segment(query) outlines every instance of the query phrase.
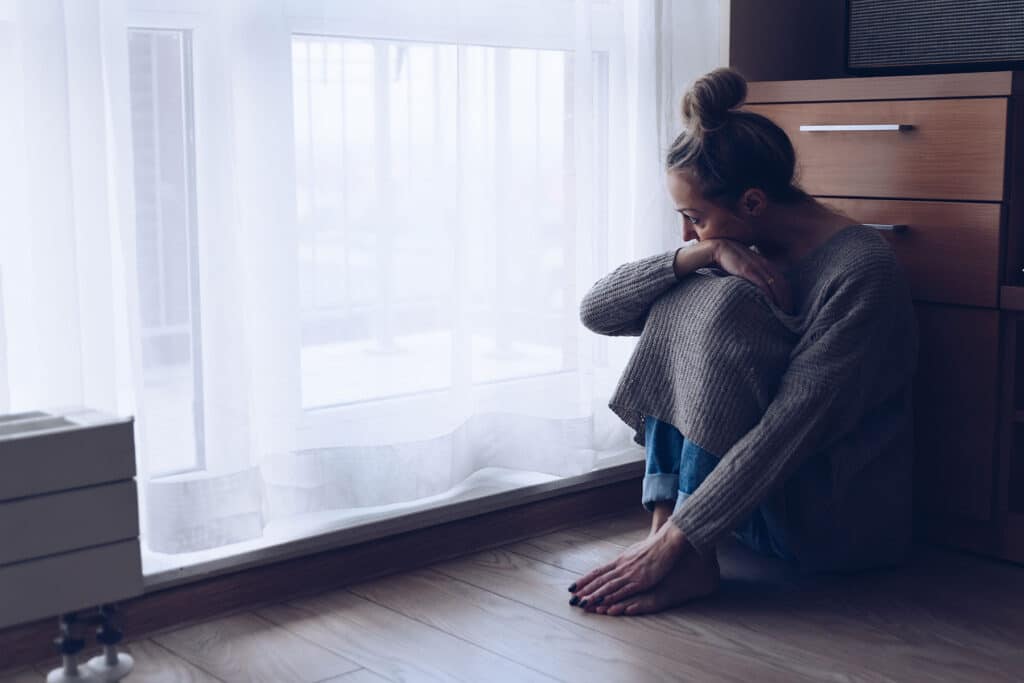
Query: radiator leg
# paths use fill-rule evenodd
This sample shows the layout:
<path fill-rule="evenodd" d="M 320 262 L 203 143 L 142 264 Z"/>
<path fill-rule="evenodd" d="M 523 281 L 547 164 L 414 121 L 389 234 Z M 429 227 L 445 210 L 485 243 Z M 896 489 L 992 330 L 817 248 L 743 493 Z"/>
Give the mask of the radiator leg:
<path fill-rule="evenodd" d="M 114 683 L 123 679 L 132 671 L 134 664 L 133 658 L 125 653 L 118 653 L 116 645 L 123 637 L 123 633 L 113 624 L 112 620 L 115 610 L 114 605 L 101 605 L 99 609 L 98 620 L 100 625 L 97 631 L 97 640 L 104 646 L 104 653 L 93 658 L 88 662 L 88 666 L 94 673 L 97 680 L 106 683 Z"/>
<path fill-rule="evenodd" d="M 65 683 L 86 681 L 96 683 L 100 681 L 88 666 L 78 667 L 77 655 L 84 647 L 85 643 L 84 639 L 75 637 L 74 628 L 78 618 L 74 612 L 70 612 L 61 616 L 59 620 L 60 626 L 60 635 L 53 640 L 62 658 L 62 666 L 50 671 L 47 677 L 47 683 Z"/>

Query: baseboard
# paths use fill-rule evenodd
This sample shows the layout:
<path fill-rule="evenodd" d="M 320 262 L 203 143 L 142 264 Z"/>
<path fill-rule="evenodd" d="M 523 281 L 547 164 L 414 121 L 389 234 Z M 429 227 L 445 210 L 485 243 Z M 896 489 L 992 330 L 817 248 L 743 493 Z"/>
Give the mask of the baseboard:
<path fill-rule="evenodd" d="M 130 642 L 160 632 L 234 612 L 335 589 L 350 584 L 408 570 L 580 524 L 602 517 L 633 511 L 639 506 L 641 479 L 633 478 L 469 517 L 366 542 L 255 567 L 149 593 L 118 605 L 126 641 Z M 57 635 L 57 620 L 52 618 L 0 630 L 0 671 L 33 664 L 51 657 L 58 662 L 52 639 Z M 99 652 L 91 637 L 86 652 Z"/>

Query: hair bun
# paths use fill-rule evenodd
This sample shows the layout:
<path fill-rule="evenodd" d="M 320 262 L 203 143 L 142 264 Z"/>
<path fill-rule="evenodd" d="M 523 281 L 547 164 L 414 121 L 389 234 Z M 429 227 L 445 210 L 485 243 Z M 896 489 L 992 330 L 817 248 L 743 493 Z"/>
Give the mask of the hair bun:
<path fill-rule="evenodd" d="M 721 127 L 727 120 L 729 112 L 743 104 L 747 94 L 747 80 L 738 72 L 730 68 L 723 67 L 714 70 L 697 79 L 682 98 L 682 117 L 692 136 L 700 137 Z"/>

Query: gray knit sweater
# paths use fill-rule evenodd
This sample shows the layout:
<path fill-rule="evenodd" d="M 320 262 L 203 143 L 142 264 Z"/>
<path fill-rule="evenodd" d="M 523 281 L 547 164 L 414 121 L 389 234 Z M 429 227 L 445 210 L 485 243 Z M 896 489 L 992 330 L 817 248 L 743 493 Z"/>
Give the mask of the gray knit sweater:
<path fill-rule="evenodd" d="M 782 312 L 758 286 L 715 267 L 700 269 L 678 280 L 672 270 L 676 249 L 622 265 L 597 281 L 581 300 L 580 319 L 587 328 L 599 334 L 640 336 L 608 405 L 635 431 L 634 441 L 644 446 L 643 416 L 653 416 L 674 425 L 686 437 L 722 459 L 712 472 L 671 518 L 699 553 L 705 553 L 763 503 L 784 525 L 787 545 L 796 553 L 803 571 L 844 570 L 901 562 L 911 535 L 912 380 L 916 367 L 918 338 L 909 286 L 890 245 L 871 226 L 848 225 L 785 272 L 793 294 L 794 313 Z"/>

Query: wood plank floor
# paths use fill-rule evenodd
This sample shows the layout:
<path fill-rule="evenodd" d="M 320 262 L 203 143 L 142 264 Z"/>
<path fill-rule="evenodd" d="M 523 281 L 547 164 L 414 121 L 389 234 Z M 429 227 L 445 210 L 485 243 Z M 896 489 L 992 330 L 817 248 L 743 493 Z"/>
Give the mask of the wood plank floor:
<path fill-rule="evenodd" d="M 127 680 L 179 682 L 241 681 L 363 683 L 389 681 L 822 681 L 1024 681 L 1024 567 L 931 547 L 918 547 L 908 566 L 848 576 L 798 577 L 779 561 L 760 557 L 729 541 L 720 549 L 723 583 L 718 594 L 657 615 L 612 617 L 586 613 L 568 604 L 568 584 L 646 535 L 649 518 L 641 509 L 638 514 L 607 519 L 305 599 L 281 603 L 155 634 L 125 647 L 136 659 L 136 673 Z M 14 683 L 39 681 L 57 660 L 0 676 Z"/>

